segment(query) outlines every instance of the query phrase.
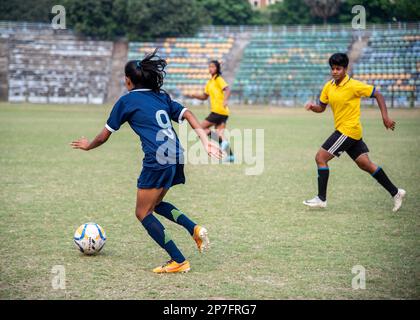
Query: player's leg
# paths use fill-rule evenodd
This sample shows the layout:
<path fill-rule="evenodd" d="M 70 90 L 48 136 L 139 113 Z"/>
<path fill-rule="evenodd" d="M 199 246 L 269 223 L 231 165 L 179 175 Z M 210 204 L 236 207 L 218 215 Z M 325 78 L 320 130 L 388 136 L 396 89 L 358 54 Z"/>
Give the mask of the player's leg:
<path fill-rule="evenodd" d="M 331 159 L 335 157 L 339 157 L 343 151 L 353 144 L 355 140 L 351 139 L 337 131 L 335 131 L 323 144 L 317 153 L 315 157 L 315 161 L 317 165 L 318 177 L 318 195 L 312 199 L 303 201 L 306 206 L 315 207 L 325 208 L 327 204 L 326 198 L 327 196 L 327 188 L 330 169 L 329 171 L 328 163 Z"/>
<path fill-rule="evenodd" d="M 312 199 L 303 201 L 303 203 L 308 206 L 312 207 L 316 207 L 325 208 L 327 204 L 326 200 L 328 180 L 329 178 L 329 171 L 328 162 L 335 156 L 322 148 L 320 148 L 315 157 L 315 161 L 317 165 L 318 177 L 318 195 Z"/>
<path fill-rule="evenodd" d="M 185 213 L 180 210 L 170 203 L 163 200 L 168 190 L 163 190 L 161 195 L 156 204 L 154 211 L 160 215 L 182 226 L 189 232 L 192 237 L 194 233 L 194 229 L 197 224 L 188 218 Z"/>
<path fill-rule="evenodd" d="M 159 214 L 167 218 L 172 221 L 177 223 L 185 227 L 189 232 L 195 241 L 200 252 L 203 252 L 203 250 L 208 249 L 209 245 L 208 231 L 203 227 L 190 220 L 185 213 L 181 211 L 171 203 L 165 202 L 163 200 L 169 188 L 175 185 L 185 183 L 184 166 L 183 164 L 178 164 L 173 167 L 173 171 L 171 177 L 168 178 L 167 184 L 161 194 L 156 203 L 154 210 Z"/>
<path fill-rule="evenodd" d="M 402 204 L 402 201 L 407 192 L 403 189 L 398 189 L 391 181 L 388 177 L 383 169 L 372 162 L 369 157 L 367 152 L 369 151 L 366 145 L 361 139 L 359 145 L 356 145 L 347 151 L 353 159 L 359 168 L 371 174 L 372 177 L 376 179 L 378 183 L 382 185 L 389 193 L 393 198 L 394 202 L 394 206 L 393 211 L 395 212 L 399 210 Z"/>
<path fill-rule="evenodd" d="M 317 165 L 318 177 L 318 196 L 322 201 L 326 201 L 327 195 L 327 188 L 329 177 L 329 172 L 330 172 L 329 168 L 328 163 L 334 156 L 325 150 L 321 148 L 317 153 L 315 159 Z"/>
<path fill-rule="evenodd" d="M 138 189 L 137 193 L 136 212 L 136 216 L 150 235 L 155 241 L 160 246 L 170 255 L 171 260 L 167 265 L 153 269 L 153 271 L 158 273 L 169 272 L 184 272 L 189 271 L 190 267 L 188 262 L 165 230 L 164 226 L 160 222 L 153 214 L 154 207 L 164 188 L 154 189 Z"/>
<path fill-rule="evenodd" d="M 226 128 L 226 124 L 225 122 L 221 122 L 215 126 L 216 132 L 220 140 L 218 141 L 226 141 L 226 136 L 225 138 L 224 132 Z"/>
<path fill-rule="evenodd" d="M 225 161 L 233 162 L 234 160 L 234 156 L 229 144 L 224 134 L 224 132 L 226 128 L 226 122 L 221 122 L 215 126 L 217 135 L 219 140 L 219 143 L 223 152 L 224 150 L 228 155 Z"/>
<path fill-rule="evenodd" d="M 201 126 L 205 131 L 206 134 L 209 135 L 211 134 L 211 130 L 210 128 L 215 125 L 214 123 L 209 121 L 209 120 L 206 119 L 201 122 Z"/>
<path fill-rule="evenodd" d="M 207 229 L 204 227 L 199 225 L 193 221 L 182 211 L 172 204 L 163 200 L 168 190 L 164 190 L 161 195 L 155 207 L 154 211 L 160 215 L 184 227 L 188 231 L 195 241 L 198 249 L 200 253 L 209 248 L 210 243 Z"/>

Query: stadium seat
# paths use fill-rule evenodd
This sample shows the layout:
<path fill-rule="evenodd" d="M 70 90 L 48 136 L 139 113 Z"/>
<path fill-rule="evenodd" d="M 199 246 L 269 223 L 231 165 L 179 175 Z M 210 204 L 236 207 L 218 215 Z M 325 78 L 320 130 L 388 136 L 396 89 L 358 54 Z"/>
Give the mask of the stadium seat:
<path fill-rule="evenodd" d="M 54 103 L 85 103 L 100 104 L 104 103 L 107 92 L 107 84 L 110 78 L 113 42 L 82 40 L 71 33 L 55 34 L 48 25 L 41 28 L 38 24 L 23 28 L 21 24 L 16 24 L 14 31 L 12 23 L 5 26 L 0 24 L 0 33 L 3 37 L 7 36 L 9 41 L 8 92 L 9 101 L 13 102 Z"/>
<path fill-rule="evenodd" d="M 420 88 L 418 85 L 420 82 L 420 31 L 408 29 L 392 29 L 388 30 L 375 30 L 371 35 L 367 46 L 364 50 L 362 55 L 353 68 L 354 78 L 374 84 L 391 103 L 396 106 L 412 106 L 420 104 Z"/>
<path fill-rule="evenodd" d="M 303 102 L 317 96 L 329 74 L 327 62 L 329 56 L 335 52 L 346 52 L 352 40 L 351 32 L 332 32 L 322 31 L 300 32 L 289 32 L 253 33 L 250 42 L 246 48 L 238 71 L 235 78 L 234 91 L 241 103 L 259 103 L 263 104 L 270 103 L 296 104 L 296 102 Z"/>

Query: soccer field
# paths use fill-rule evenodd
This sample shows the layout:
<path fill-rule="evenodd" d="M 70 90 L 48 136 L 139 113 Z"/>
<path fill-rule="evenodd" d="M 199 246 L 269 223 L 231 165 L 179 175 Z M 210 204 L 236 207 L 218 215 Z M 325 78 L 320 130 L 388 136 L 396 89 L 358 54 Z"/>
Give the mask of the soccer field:
<path fill-rule="evenodd" d="M 291 299 L 329 299 L 420 298 L 420 110 L 390 110 L 390 114 L 397 122 L 396 132 L 385 131 L 378 109 L 362 109 L 365 140 L 370 148 L 372 160 L 383 167 L 395 184 L 407 190 L 408 195 L 401 210 L 396 214 L 392 213 L 392 199 L 373 178 L 358 169 L 347 155 L 331 162 L 328 208 L 324 210 L 310 210 L 302 205 L 302 200 L 316 195 L 316 167 L 313 156 L 334 128 L 331 112 L 319 115 L 299 109 L 263 108 L 234 108 L 228 124 L 230 128 L 265 129 L 265 158 L 263 175 L 245 176 L 246 164 L 212 165 L 186 165 L 187 185 L 175 186 L 168 194 L 167 199 L 208 229 L 212 246 L 210 251 L 203 255 L 199 254 L 189 234 L 181 227 L 159 217 L 191 263 L 192 271 L 186 274 L 156 275 L 149 270 L 167 260 L 167 254 L 156 245 L 136 219 L 134 213 L 137 180 L 141 167 L 139 141 L 127 124 L 103 146 L 90 152 L 72 150 L 68 143 L 82 135 L 92 138 L 102 129 L 111 106 L 86 106 L 20 105 L 0 104 L 0 278 L 0 299 Z M 77 251 L 72 240 L 74 232 L 79 225 L 89 221 L 98 222 L 107 232 L 107 244 L 98 256 L 84 256 Z M 366 289 L 352 289 L 352 267 L 362 265 L 366 271 Z M 64 265 L 66 289 L 53 289 L 51 283 L 54 276 L 51 272 L 54 265 Z M 206 114 L 206 109 L 191 108 L 201 120 Z"/>

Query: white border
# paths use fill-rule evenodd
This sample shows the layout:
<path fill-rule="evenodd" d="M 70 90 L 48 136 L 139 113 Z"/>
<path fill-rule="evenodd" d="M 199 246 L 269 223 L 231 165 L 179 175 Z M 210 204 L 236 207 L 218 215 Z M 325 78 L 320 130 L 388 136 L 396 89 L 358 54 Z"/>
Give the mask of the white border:
<path fill-rule="evenodd" d="M 178 119 L 178 123 L 181 124 L 183 123 L 183 117 L 184 113 L 189 109 L 184 107 L 181 112 Z"/>
<path fill-rule="evenodd" d="M 151 91 L 151 89 L 132 89 L 134 90 L 130 90 L 129 92 L 133 92 L 144 91 Z"/>
<path fill-rule="evenodd" d="M 105 128 L 111 132 L 112 133 L 116 131 L 117 130 L 115 130 L 112 128 L 107 124 L 105 124 Z"/>

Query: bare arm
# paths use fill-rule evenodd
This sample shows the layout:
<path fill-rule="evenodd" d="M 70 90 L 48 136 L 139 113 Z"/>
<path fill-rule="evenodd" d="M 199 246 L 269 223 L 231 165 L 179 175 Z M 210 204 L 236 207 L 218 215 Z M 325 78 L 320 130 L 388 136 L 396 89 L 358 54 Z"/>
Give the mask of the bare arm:
<path fill-rule="evenodd" d="M 307 104 L 306 102 L 305 109 L 308 111 L 312 111 L 316 113 L 320 113 L 324 112 L 327 106 L 328 105 L 321 102 L 319 102 L 319 105 L 316 104 L 312 102 L 308 102 Z"/>
<path fill-rule="evenodd" d="M 223 89 L 224 93 L 224 99 L 223 103 L 224 107 L 226 107 L 228 103 L 228 100 L 231 94 L 231 90 L 230 90 L 229 86 L 228 86 Z"/>
<path fill-rule="evenodd" d="M 195 94 L 187 95 L 187 97 L 194 98 L 199 100 L 203 100 L 203 101 L 208 99 L 209 96 L 205 93 L 204 92 L 200 94 Z"/>
<path fill-rule="evenodd" d="M 96 136 L 94 140 L 90 142 L 87 138 L 83 137 L 77 140 L 73 141 L 70 145 L 71 145 L 73 149 L 79 149 L 87 151 L 98 147 L 105 143 L 107 141 L 111 134 L 111 132 L 105 128 L 103 128 L 101 132 Z"/>
<path fill-rule="evenodd" d="M 388 129 L 394 130 L 396 122 L 389 118 L 386 105 L 385 100 L 382 94 L 378 91 L 377 90 L 374 94 L 374 96 L 376 100 L 378 105 L 381 112 L 382 117 L 384 126 Z"/>
<path fill-rule="evenodd" d="M 218 145 L 211 141 L 209 141 L 208 137 L 205 131 L 201 126 L 199 122 L 195 116 L 191 111 L 188 110 L 184 113 L 183 118 L 187 120 L 190 125 L 195 131 L 199 137 L 206 150 L 209 155 L 219 159 L 222 157 L 222 152 Z"/>

